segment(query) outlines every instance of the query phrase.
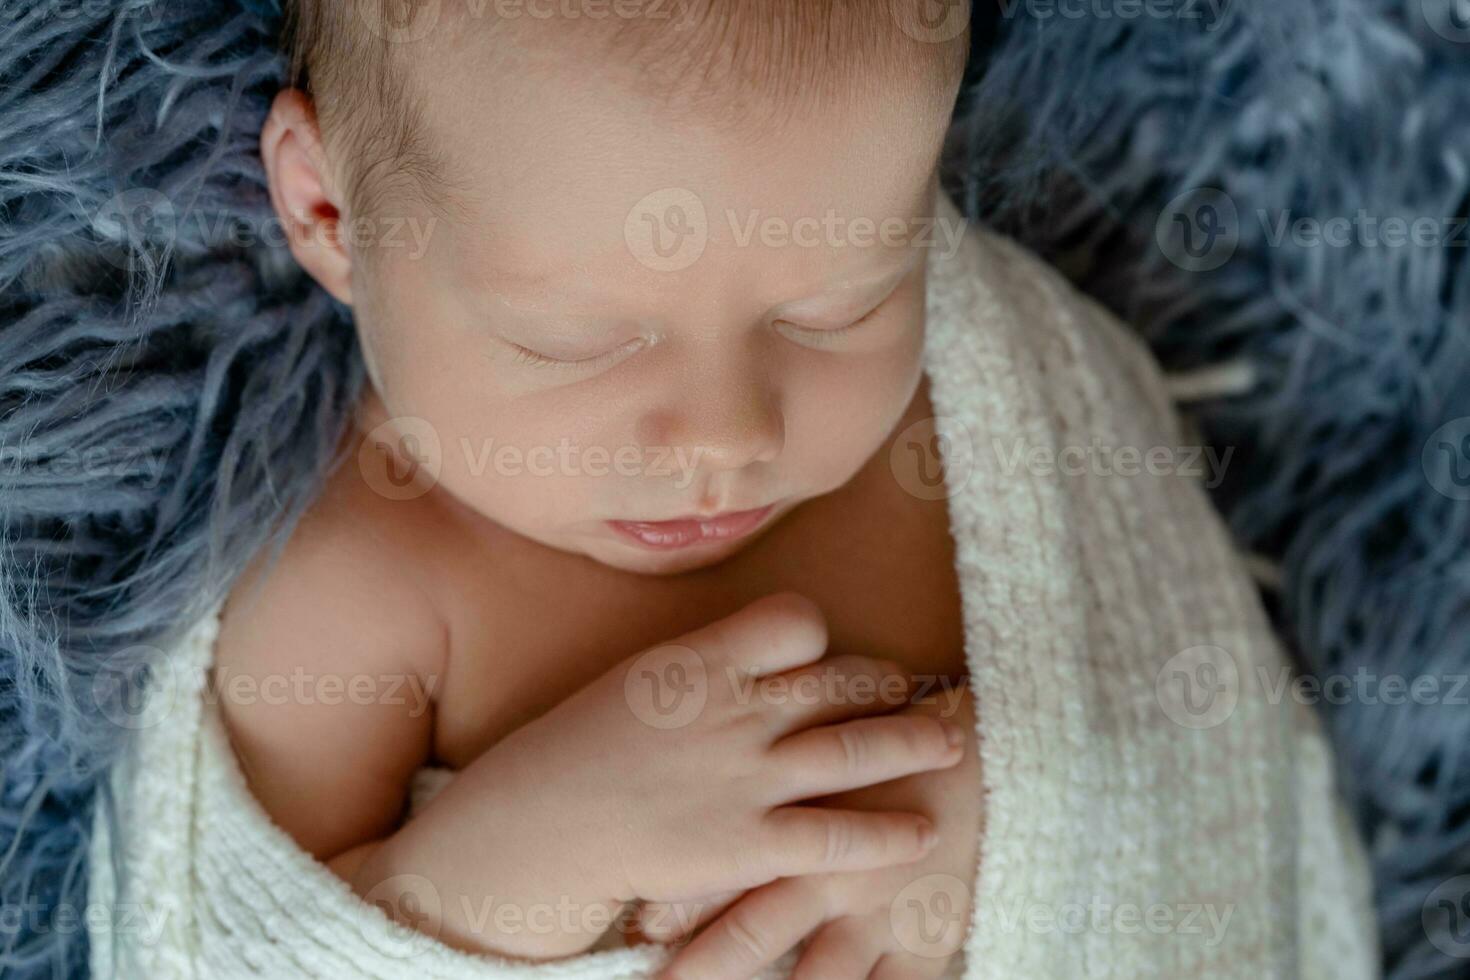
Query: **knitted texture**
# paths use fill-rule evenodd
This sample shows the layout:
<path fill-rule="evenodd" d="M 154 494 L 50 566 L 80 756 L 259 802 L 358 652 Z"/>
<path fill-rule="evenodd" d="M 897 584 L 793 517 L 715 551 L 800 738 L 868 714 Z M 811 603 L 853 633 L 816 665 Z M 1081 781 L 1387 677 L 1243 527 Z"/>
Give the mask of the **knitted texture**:
<path fill-rule="evenodd" d="M 1189 407 L 1207 442 L 1234 455 L 1215 497 L 1238 540 L 1258 556 L 1280 631 L 1303 668 L 1347 696 L 1318 697 L 1356 819 L 1369 835 L 1388 976 L 1395 980 L 1464 977 L 1470 958 L 1464 909 L 1470 874 L 1470 687 L 1470 389 L 1470 8 L 1461 0 L 1284 0 L 1143 4 L 1058 4 L 986 0 L 976 5 L 983 45 L 948 154 L 957 201 L 1030 247 L 1143 334 L 1169 370 L 1191 375 L 1197 401 Z M 1428 237 L 1391 244 L 1388 220 L 1429 222 Z M 1422 679 L 1436 691 L 1422 702 L 1391 691 Z M 1064 17 L 1067 6 L 1101 14 Z"/>
<path fill-rule="evenodd" d="M 1069 446 L 1180 448 L 1181 432 L 1152 358 L 1110 317 L 1020 248 L 972 229 L 955 256 L 930 253 L 925 363 L 945 470 L 937 492 L 948 497 L 982 758 L 985 817 L 977 879 L 951 883 L 975 896 L 964 956 L 949 976 L 972 978 L 1067 977 L 1369 978 L 1378 969 L 1366 860 L 1333 787 L 1330 756 L 1309 708 L 1268 694 L 1287 666 L 1251 585 L 1197 479 L 1186 473 L 1068 472 L 1013 460 L 1064 457 Z M 134 754 L 113 770 L 123 818 L 115 831 L 98 822 L 93 867 L 110 869 L 110 844 L 137 871 L 130 891 L 118 894 L 107 872 L 94 875 L 92 900 L 168 926 L 154 939 L 119 920 L 93 936 L 94 975 L 161 978 L 302 977 L 607 978 L 647 977 L 664 959 L 658 947 L 614 948 L 535 967 L 463 953 L 388 920 L 270 822 L 243 782 L 216 706 L 199 697 L 218 627 L 217 611 L 204 617 L 173 656 L 158 685 Z M 1199 672 L 1190 650 L 1220 650 L 1221 705 L 1194 716 L 1174 672 Z M 446 771 L 429 769 L 417 781 L 442 786 Z M 428 889 L 419 906 L 455 900 Z M 788 976 L 792 956 L 762 976 Z M 946 200 L 942 219 L 960 221 Z"/>

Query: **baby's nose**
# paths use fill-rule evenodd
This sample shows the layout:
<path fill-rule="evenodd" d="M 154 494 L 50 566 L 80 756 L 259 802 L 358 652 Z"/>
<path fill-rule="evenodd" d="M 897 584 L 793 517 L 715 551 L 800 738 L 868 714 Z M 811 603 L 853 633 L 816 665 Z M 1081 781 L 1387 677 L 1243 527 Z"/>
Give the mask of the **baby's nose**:
<path fill-rule="evenodd" d="M 646 445 L 670 447 L 683 453 L 690 466 L 707 472 L 737 469 L 756 463 L 773 461 L 779 455 L 784 444 L 784 420 L 777 394 L 762 384 L 738 380 L 706 381 L 688 386 L 678 406 L 651 413 L 645 419 L 641 436 Z"/>

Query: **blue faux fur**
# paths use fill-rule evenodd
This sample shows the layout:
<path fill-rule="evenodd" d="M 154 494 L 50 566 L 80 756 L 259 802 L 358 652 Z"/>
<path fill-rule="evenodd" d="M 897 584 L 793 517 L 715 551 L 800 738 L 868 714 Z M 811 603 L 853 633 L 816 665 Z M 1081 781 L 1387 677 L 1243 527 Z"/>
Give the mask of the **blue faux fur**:
<path fill-rule="evenodd" d="M 1213 441 L 1238 448 L 1219 501 L 1244 544 L 1281 563 L 1281 587 L 1267 595 L 1306 665 L 1319 672 L 1452 675 L 1470 670 L 1470 507 L 1425 460 L 1431 433 L 1470 412 L 1466 244 L 1405 248 L 1272 244 L 1269 216 L 1455 216 L 1470 213 L 1470 28 L 1457 35 L 1451 0 L 1187 0 L 1138 6 L 1156 13 L 1125 18 L 1126 1 L 982 0 L 972 75 L 954 132 L 948 180 L 971 211 L 1034 246 L 1143 331 L 1174 369 L 1241 361 L 1255 373 L 1252 391 L 1199 403 L 1196 415 Z M 0 706 L 0 977 L 84 977 L 87 940 L 76 915 L 85 903 L 85 845 L 99 780 L 127 735 L 127 699 L 149 664 L 261 548 L 281 544 L 335 462 L 332 451 L 365 377 L 348 313 L 302 276 L 280 243 L 259 240 L 269 215 L 256 137 L 283 70 L 269 2 L 155 0 L 38 4 L 0 0 Z M 1470 865 L 1470 710 L 1452 705 L 1382 705 L 1359 700 L 1326 710 L 1354 800 L 1372 842 L 1385 947 L 1394 978 L 1463 974 L 1466 961 L 1443 954 L 1450 921 L 1422 914 L 1432 888 Z M 1197 186 L 1221 190 L 1235 206 L 1234 254 L 1216 270 L 1196 273 L 1156 228 L 1173 226 L 1167 203 Z M 247 244 L 232 244 L 230 220 L 241 221 Z"/>

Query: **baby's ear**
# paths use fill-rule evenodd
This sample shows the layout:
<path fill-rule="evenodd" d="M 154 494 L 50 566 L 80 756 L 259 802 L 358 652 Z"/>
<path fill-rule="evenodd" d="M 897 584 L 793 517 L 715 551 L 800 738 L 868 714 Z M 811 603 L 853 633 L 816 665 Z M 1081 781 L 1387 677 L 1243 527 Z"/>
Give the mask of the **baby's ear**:
<path fill-rule="evenodd" d="M 269 183 L 270 198 L 296 260 L 318 283 L 342 303 L 351 306 L 350 270 L 352 258 L 342 235 L 338 193 L 332 186 L 313 103 L 300 89 L 286 89 L 276 95 L 261 133 L 260 150 Z"/>

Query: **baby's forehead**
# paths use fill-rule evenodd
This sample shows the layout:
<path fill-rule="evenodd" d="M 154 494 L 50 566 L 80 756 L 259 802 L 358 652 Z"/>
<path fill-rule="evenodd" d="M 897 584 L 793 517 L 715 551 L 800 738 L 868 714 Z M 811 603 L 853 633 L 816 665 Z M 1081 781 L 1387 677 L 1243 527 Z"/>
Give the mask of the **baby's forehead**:
<path fill-rule="evenodd" d="M 468 0 L 444 4 L 431 29 L 417 28 L 429 44 L 401 46 L 400 52 L 420 71 L 472 71 L 484 81 L 516 72 L 548 78 L 558 72 L 572 72 L 584 82 L 615 81 L 665 105 L 707 109 L 720 102 L 731 108 L 778 105 L 882 89 L 900 98 L 917 85 L 927 94 L 942 95 L 962 70 L 968 46 L 962 37 L 916 37 L 903 11 L 909 2 L 921 6 L 928 0 L 525 0 Z"/>
<path fill-rule="evenodd" d="M 777 155 L 792 169 L 836 166 L 822 145 L 817 160 L 793 147 L 818 131 L 840 145 L 883 143 L 885 159 L 868 159 L 860 146 L 842 161 L 843 169 L 866 168 L 875 184 L 889 172 L 917 173 L 924 168 L 903 157 L 905 152 L 930 153 L 946 124 L 968 48 L 961 38 L 947 45 L 915 40 L 891 14 L 899 0 L 680 0 L 524 0 L 442 2 L 438 20 L 414 42 L 394 45 L 393 59 L 411 66 L 397 71 L 413 119 L 405 122 L 417 164 L 411 171 L 421 198 L 439 203 L 439 213 L 483 221 L 488 198 L 546 199 L 565 186 L 607 183 L 608 175 L 635 169 L 655 184 L 609 196 L 623 205 L 658 187 L 683 186 L 694 177 L 686 172 L 655 173 L 658 161 L 706 163 L 698 153 L 728 155 L 731 168 L 754 145 Z M 544 16 L 580 2 L 600 16 Z"/>

